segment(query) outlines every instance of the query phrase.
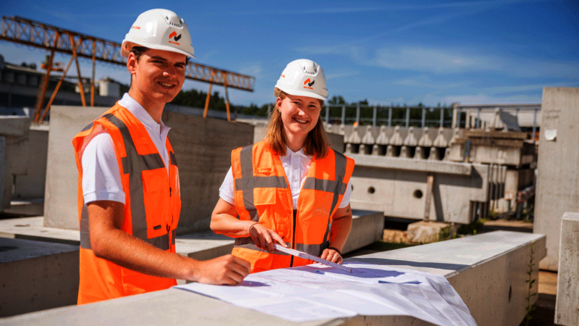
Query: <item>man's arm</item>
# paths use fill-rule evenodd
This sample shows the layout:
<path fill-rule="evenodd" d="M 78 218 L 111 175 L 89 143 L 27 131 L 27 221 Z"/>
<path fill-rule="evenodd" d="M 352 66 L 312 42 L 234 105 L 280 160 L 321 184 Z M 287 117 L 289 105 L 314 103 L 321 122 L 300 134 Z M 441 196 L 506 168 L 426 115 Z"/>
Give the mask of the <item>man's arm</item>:
<path fill-rule="evenodd" d="M 350 232 L 352 224 L 352 211 L 349 205 L 343 208 L 338 208 L 334 214 L 330 232 L 330 246 L 337 249 L 341 252 Z M 321 258 L 341 264 L 343 259 L 340 253 L 335 250 L 328 248 L 323 251 Z"/>
<path fill-rule="evenodd" d="M 199 261 L 172 253 L 164 251 L 126 233 L 121 230 L 124 213 L 124 204 L 113 201 L 95 201 L 88 203 L 88 209 L 91 245 L 92 249 L 97 257 L 106 259 L 126 268 L 150 275 L 169 278 L 183 279 L 202 283 L 234 285 L 240 283 L 250 270 L 250 265 L 247 261 L 231 255 L 227 255 L 206 261 Z"/>

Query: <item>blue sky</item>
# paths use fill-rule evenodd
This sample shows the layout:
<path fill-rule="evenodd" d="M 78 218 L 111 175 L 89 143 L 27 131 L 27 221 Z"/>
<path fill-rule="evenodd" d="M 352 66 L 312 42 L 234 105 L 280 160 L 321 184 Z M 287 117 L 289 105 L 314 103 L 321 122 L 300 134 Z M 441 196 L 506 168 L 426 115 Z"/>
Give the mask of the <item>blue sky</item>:
<path fill-rule="evenodd" d="M 185 19 L 191 32 L 197 62 L 257 77 L 254 93 L 230 90 L 230 101 L 235 104 L 265 104 L 273 101 L 273 88 L 279 75 L 287 63 L 297 58 L 309 58 L 319 63 L 325 71 L 330 96 L 341 95 L 349 102 L 366 99 L 373 104 L 416 104 L 421 102 L 427 105 L 448 104 L 455 102 L 465 104 L 540 103 L 543 86 L 579 87 L 579 1 L 550 0 L 546 1 L 355 1 L 145 1 L 54 1 L 48 6 L 42 1 L 2 1 L 0 12 L 4 17 L 16 15 L 87 34 L 120 42 L 139 13 L 160 6 L 175 11 Z M 0 52 L 9 63 L 41 62 L 46 52 L 0 41 Z M 129 75 L 123 67 L 97 63 L 97 78 L 108 76 L 128 83 Z M 207 91 L 209 85 L 186 80 L 184 89 L 196 88 Z M 81 60 L 82 76 L 91 76 L 89 60 Z M 57 55 L 57 61 L 67 62 L 68 56 Z M 224 89 L 215 87 L 221 94 Z"/>

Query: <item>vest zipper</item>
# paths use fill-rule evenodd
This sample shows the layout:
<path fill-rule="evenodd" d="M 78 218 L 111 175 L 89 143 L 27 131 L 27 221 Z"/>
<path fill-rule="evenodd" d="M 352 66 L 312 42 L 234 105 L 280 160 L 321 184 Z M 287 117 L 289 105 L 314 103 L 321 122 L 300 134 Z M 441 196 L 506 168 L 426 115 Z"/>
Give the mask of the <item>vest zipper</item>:
<path fill-rule="evenodd" d="M 297 210 L 294 210 L 293 213 L 293 222 L 292 241 L 292 249 L 296 249 L 295 238 L 296 223 L 297 217 Z M 293 262 L 294 256 L 292 255 L 291 254 L 290 267 L 293 267 Z"/>

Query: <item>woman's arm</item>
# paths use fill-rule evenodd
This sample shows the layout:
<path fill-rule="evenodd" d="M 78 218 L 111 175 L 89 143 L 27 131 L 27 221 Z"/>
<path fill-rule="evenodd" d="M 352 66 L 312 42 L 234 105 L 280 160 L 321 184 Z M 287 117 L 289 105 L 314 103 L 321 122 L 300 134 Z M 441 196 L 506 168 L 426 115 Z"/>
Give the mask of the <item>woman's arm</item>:
<path fill-rule="evenodd" d="M 338 251 L 328 248 L 323 251 L 321 258 L 337 263 L 341 264 L 343 260 L 341 252 L 350 232 L 352 224 L 352 211 L 349 205 L 343 208 L 338 208 L 332 218 L 332 224 L 330 232 L 330 247 L 337 249 Z"/>
<path fill-rule="evenodd" d="M 238 214 L 235 206 L 220 198 L 212 214 L 210 228 L 216 233 L 235 238 L 244 237 L 251 237 L 257 246 L 270 252 L 274 251 L 273 245 L 274 241 L 286 247 L 286 245 L 282 238 L 274 231 L 266 227 L 255 221 L 241 220 L 237 218 Z"/>

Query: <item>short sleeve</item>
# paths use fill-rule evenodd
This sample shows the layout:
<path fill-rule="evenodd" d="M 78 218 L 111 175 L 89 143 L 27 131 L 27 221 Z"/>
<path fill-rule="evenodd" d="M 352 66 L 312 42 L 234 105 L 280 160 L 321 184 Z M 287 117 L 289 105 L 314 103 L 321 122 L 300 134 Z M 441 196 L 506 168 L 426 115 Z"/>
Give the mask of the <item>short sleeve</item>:
<path fill-rule="evenodd" d="M 339 208 L 343 208 L 347 207 L 350 203 L 350 198 L 352 191 L 352 189 L 351 182 L 349 181 L 344 195 L 341 202 L 339 206 Z"/>
<path fill-rule="evenodd" d="M 234 186 L 233 182 L 234 182 L 232 173 L 232 169 L 231 166 L 222 184 L 219 189 L 219 194 L 220 198 L 232 205 L 235 205 L 234 194 Z"/>
<path fill-rule="evenodd" d="M 123 190 L 120 171 L 112 138 L 108 133 L 101 133 L 93 138 L 86 147 L 82 156 L 82 168 L 83 172 L 82 181 L 83 195 L 85 204 L 95 201 L 105 200 L 125 203 L 125 194 Z"/>

